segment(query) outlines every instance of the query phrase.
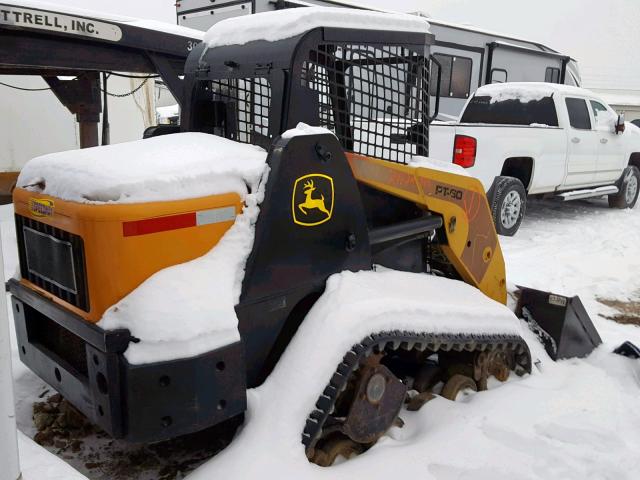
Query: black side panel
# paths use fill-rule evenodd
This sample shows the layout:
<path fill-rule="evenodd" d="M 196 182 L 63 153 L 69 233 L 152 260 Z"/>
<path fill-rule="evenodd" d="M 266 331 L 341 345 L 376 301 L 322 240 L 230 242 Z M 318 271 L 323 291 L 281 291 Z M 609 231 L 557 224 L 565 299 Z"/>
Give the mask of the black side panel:
<path fill-rule="evenodd" d="M 277 138 L 269 155 L 268 162 L 271 169 L 257 224 L 253 251 L 248 260 L 240 303 L 237 307 L 241 334 L 245 347 L 249 387 L 262 379 L 261 371 L 287 318 L 294 307 L 308 295 L 323 291 L 326 280 L 332 274 L 346 270 L 356 271 L 370 269 L 372 264 L 365 216 L 357 185 L 340 145 L 332 134 Z"/>
<path fill-rule="evenodd" d="M 138 365 L 131 365 L 123 361 L 122 369 L 124 373 L 127 436 L 128 440 L 144 442 L 156 438 L 172 438 L 205 429 L 242 413 L 246 408 L 246 386 L 244 380 L 243 346 L 237 342 L 195 357 L 152 364 Z"/>
<path fill-rule="evenodd" d="M 112 436 L 134 442 L 149 442 L 160 441 L 201 430 L 240 414 L 246 409 L 246 394 L 243 346 L 237 342 L 191 358 L 140 365 L 130 365 L 122 353 L 113 347 L 120 346 L 121 331 L 115 339 L 107 338 L 112 334 L 92 325 L 91 332 L 101 331 L 105 341 L 93 341 L 100 336 L 86 333 L 88 323 L 69 314 L 63 322 L 58 316 L 54 319 L 42 312 L 54 312 L 54 307 L 47 308 L 48 300 L 42 297 L 42 303 L 34 303 L 40 310 L 28 303 L 32 298 L 23 294 L 27 289 L 17 288 L 14 281 L 12 285 L 12 306 L 21 361 L 40 377 L 59 392 L 92 421 Z"/>
<path fill-rule="evenodd" d="M 516 310 L 516 315 L 528 321 L 532 330 L 539 328 L 545 331 L 541 336 L 547 352 L 553 360 L 587 356 L 598 346 L 602 343 L 601 339 L 582 303 L 577 296 L 570 298 L 527 288 L 520 287 L 520 298 Z"/>

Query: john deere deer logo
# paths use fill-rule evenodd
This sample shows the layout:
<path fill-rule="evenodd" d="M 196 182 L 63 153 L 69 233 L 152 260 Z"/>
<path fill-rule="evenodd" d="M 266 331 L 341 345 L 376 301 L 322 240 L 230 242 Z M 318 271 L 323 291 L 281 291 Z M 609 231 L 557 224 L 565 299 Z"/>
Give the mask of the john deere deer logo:
<path fill-rule="evenodd" d="M 299 225 L 304 226 L 317 226 L 330 220 L 333 211 L 334 195 L 333 179 L 328 176 L 320 174 L 310 174 L 299 178 L 295 181 L 292 198 L 292 213 L 294 222 Z"/>

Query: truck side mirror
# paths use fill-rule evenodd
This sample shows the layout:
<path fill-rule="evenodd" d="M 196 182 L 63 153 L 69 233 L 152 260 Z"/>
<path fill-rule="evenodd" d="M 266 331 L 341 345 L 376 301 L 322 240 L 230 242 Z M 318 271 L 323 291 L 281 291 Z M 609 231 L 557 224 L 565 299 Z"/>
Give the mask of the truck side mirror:
<path fill-rule="evenodd" d="M 615 127 L 615 132 L 616 134 L 620 134 L 624 132 L 625 130 L 625 117 L 624 113 L 622 113 L 618 115 L 618 118 Z"/>

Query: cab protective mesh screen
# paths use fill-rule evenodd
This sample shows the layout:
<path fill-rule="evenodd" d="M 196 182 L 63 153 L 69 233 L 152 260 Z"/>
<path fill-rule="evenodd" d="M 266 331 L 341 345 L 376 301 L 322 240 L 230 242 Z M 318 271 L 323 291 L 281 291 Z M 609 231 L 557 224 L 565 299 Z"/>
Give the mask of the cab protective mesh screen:
<path fill-rule="evenodd" d="M 234 78 L 213 80 L 210 85 L 213 101 L 224 105 L 224 109 L 217 110 L 215 114 L 221 117 L 216 122 L 220 129 L 213 132 L 227 138 L 243 143 L 260 144 L 264 138 L 269 138 L 269 118 L 271 103 L 271 89 L 267 78 L 256 77 L 254 78 Z"/>
<path fill-rule="evenodd" d="M 345 149 L 356 153 L 405 164 L 412 156 L 428 154 L 429 75 L 428 59 L 403 46 L 381 46 L 346 44 L 322 44 L 310 52 L 301 69 L 301 85 L 318 93 L 318 112 L 319 124 L 334 132 Z"/>

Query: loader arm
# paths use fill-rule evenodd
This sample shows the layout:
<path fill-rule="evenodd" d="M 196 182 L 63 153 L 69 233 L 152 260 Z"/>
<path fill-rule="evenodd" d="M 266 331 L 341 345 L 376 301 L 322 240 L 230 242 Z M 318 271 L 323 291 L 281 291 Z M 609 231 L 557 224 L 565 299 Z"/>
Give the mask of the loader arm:
<path fill-rule="evenodd" d="M 477 179 L 438 170 L 390 162 L 352 153 L 345 153 L 357 181 L 388 194 L 410 201 L 431 212 L 442 216 L 443 222 L 442 234 L 447 238 L 440 245 L 443 253 L 464 281 L 476 287 L 492 299 L 505 304 L 507 299 L 505 265 L 483 186 Z"/>

